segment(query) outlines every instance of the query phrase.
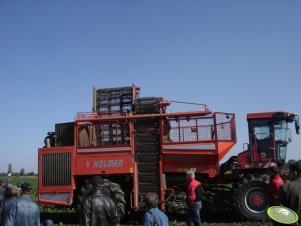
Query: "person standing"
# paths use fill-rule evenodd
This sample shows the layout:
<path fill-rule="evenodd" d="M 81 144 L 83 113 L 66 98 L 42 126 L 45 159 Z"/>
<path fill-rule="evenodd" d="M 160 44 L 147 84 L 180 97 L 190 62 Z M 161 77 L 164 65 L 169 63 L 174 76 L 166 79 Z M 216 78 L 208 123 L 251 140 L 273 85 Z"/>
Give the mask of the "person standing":
<path fill-rule="evenodd" d="M 39 208 L 37 204 L 31 200 L 30 195 L 32 188 L 31 184 L 27 183 L 22 183 L 21 186 L 22 196 L 15 201 L 11 203 L 6 217 L 3 222 L 3 226 L 39 226 L 40 224 L 40 213 Z"/>
<path fill-rule="evenodd" d="M 187 196 L 188 214 L 187 225 L 190 226 L 201 226 L 201 222 L 200 211 L 202 207 L 202 203 L 201 199 L 204 193 L 204 192 L 201 184 L 202 183 L 195 179 L 195 174 L 193 170 L 189 170 L 186 172 L 187 186 Z"/>
<path fill-rule="evenodd" d="M 3 207 L 5 199 L 7 198 L 10 192 L 12 185 L 8 183 L 4 183 L 4 185 L 2 181 L 0 183 L 1 184 L 0 187 L 0 226 L 3 220 Z"/>
<path fill-rule="evenodd" d="M 271 167 L 270 170 L 270 181 L 268 185 L 265 190 L 266 195 L 269 197 L 269 205 L 272 206 L 278 206 L 280 205 L 279 196 L 280 187 L 285 183 L 280 175 L 278 168 L 274 167 Z"/>
<path fill-rule="evenodd" d="M 167 226 L 169 225 L 169 221 L 168 218 L 165 213 L 158 209 L 158 205 L 159 201 L 157 193 L 153 192 L 149 192 L 145 195 L 144 200 L 144 201 L 148 209 L 148 210 L 144 215 L 142 221 L 142 226 L 154 226 L 152 225 L 161 226 Z"/>
<path fill-rule="evenodd" d="M 3 186 L 3 182 L 4 181 L 0 180 L 0 202 L 2 200 L 4 196 L 2 190 Z"/>
<path fill-rule="evenodd" d="M 289 173 L 288 178 L 289 176 L 289 181 L 284 184 L 280 189 L 279 198 L 280 196 L 280 203 L 284 206 L 291 209 L 296 212 L 299 217 L 298 223 L 295 225 L 301 225 L 301 173 L 301 164 L 300 162 L 296 162 L 289 165 Z"/>
<path fill-rule="evenodd" d="M 0 180 L 0 224 L 1 226 L 2 219 L 2 215 L 3 203 L 3 199 L 5 198 L 3 182 L 4 181 Z"/>
<path fill-rule="evenodd" d="M 94 176 L 89 180 L 92 186 L 92 190 L 83 200 L 80 212 L 80 225 L 83 226 L 119 226 L 119 222 L 116 205 L 113 200 L 102 192 L 102 188 L 104 185 L 104 180 L 99 176 Z"/>
<path fill-rule="evenodd" d="M 5 220 L 8 214 L 9 209 L 12 203 L 16 202 L 19 197 L 21 197 L 21 193 L 20 189 L 16 186 L 12 186 L 9 190 L 9 192 L 8 194 L 3 201 L 3 205 L 2 216 L 3 221 Z"/>

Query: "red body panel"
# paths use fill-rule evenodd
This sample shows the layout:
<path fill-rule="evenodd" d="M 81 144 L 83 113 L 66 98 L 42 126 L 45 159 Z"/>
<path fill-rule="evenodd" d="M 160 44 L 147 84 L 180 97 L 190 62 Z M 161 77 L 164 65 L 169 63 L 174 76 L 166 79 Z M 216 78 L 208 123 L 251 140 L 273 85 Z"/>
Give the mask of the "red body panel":
<path fill-rule="evenodd" d="M 104 174 L 120 174 L 133 173 L 134 169 L 134 161 L 133 156 L 129 155 L 103 155 L 101 156 L 80 156 L 76 158 L 75 163 L 76 167 L 75 168 L 75 175 L 83 175 Z"/>
<path fill-rule="evenodd" d="M 75 172 L 75 147 L 58 147 L 56 148 L 51 148 L 51 151 L 47 148 L 40 148 L 39 151 L 38 158 L 39 172 L 43 172 L 38 174 L 38 197 L 40 202 L 51 205 L 71 205 L 73 198 L 73 191 L 75 188 L 74 178 L 72 177 L 68 179 L 69 184 L 64 186 L 52 186 L 44 185 L 43 179 L 45 168 L 44 171 L 42 167 L 43 165 L 43 161 L 48 161 L 42 158 L 45 156 L 46 157 L 50 155 L 57 156 L 55 155 L 66 154 L 70 155 L 70 168 L 71 172 Z M 48 169 L 53 172 L 57 174 L 63 173 L 58 170 L 59 169 L 53 169 Z M 50 201 L 46 196 L 56 196 Z M 53 178 L 49 178 L 53 181 L 57 175 L 53 175 Z M 63 198 L 59 197 L 61 195 L 65 196 Z"/>

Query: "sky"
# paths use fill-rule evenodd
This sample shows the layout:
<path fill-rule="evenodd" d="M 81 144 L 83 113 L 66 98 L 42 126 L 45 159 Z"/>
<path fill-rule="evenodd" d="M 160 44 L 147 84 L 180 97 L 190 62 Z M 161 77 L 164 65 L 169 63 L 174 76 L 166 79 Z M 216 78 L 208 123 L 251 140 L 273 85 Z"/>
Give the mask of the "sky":
<path fill-rule="evenodd" d="M 92 107 L 92 89 L 128 86 L 134 85 L 141 87 L 141 96 L 160 96 L 167 100 L 193 102 L 207 104 L 211 111 L 236 113 L 237 143 L 224 160 L 242 151 L 244 143 L 248 142 L 246 114 L 252 112 L 277 111 L 287 111 L 301 114 L 300 88 L 301 78 L 301 0 L 171 0 L 50 0 L 0 0 L 0 138 L 0 172 L 7 172 L 10 162 L 14 172 L 19 172 L 22 167 L 27 172 L 37 172 L 38 148 L 42 147 L 44 138 L 48 131 L 54 131 L 54 124 L 73 121 L 77 112 L 90 112 Z M 292 128 L 292 141 L 286 159 L 301 159 L 301 136 L 297 136 Z"/>

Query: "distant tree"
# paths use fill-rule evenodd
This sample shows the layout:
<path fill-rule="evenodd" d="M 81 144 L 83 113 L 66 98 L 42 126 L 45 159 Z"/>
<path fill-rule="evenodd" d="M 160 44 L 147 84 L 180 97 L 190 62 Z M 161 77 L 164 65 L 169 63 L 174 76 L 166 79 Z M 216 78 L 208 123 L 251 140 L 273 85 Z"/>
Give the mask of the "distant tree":
<path fill-rule="evenodd" d="M 6 173 L 11 174 L 12 174 L 12 165 L 13 164 L 9 163 L 8 168 L 8 172 Z"/>
<path fill-rule="evenodd" d="M 34 172 L 30 172 L 25 175 L 31 176 L 34 176 L 36 174 Z"/>
<path fill-rule="evenodd" d="M 25 169 L 23 168 L 21 169 L 19 174 L 21 175 L 19 176 L 24 176 L 25 174 Z"/>

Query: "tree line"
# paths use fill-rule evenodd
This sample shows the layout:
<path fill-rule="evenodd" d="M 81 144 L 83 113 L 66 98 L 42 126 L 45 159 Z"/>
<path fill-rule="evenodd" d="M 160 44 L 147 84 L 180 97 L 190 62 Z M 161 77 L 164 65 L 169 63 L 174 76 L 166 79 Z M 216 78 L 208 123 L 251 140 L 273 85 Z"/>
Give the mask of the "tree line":
<path fill-rule="evenodd" d="M 10 163 L 8 164 L 8 168 L 7 172 L 4 172 L 0 173 L 0 176 L 34 176 L 37 175 L 33 172 L 26 172 L 24 168 L 21 168 L 19 172 L 14 172 L 13 169 L 12 163 Z"/>

